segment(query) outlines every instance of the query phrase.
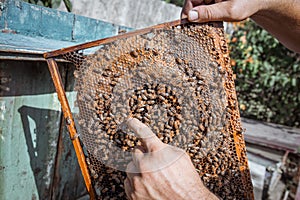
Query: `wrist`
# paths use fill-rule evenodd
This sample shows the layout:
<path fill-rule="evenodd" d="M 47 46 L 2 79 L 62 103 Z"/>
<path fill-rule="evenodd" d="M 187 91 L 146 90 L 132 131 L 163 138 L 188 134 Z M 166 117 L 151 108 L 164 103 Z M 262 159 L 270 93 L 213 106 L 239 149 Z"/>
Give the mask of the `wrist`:
<path fill-rule="evenodd" d="M 258 8 L 257 12 L 250 17 L 251 18 L 255 20 L 256 19 L 258 19 L 266 17 L 271 17 L 275 15 L 275 16 L 282 13 L 289 9 L 293 4 L 293 0 L 288 0 L 284 1 L 278 0 L 257 0 Z"/>

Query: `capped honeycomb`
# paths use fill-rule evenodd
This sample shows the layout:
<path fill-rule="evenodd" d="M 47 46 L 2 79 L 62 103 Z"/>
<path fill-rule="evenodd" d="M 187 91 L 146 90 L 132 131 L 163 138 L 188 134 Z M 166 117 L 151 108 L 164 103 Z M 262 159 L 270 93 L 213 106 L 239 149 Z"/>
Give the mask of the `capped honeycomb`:
<path fill-rule="evenodd" d="M 96 52 L 87 56 L 80 55 L 74 51 L 65 54 L 64 58 L 74 63 L 77 68 L 74 74 L 76 79 L 77 101 L 79 109 L 78 126 L 83 144 L 88 153 L 86 162 L 93 182 L 93 186 L 99 199 L 126 199 L 123 183 L 126 177 L 125 167 L 132 160 L 131 151 L 136 145 L 140 145 L 140 140 L 130 131 L 121 125 L 129 116 L 137 118 L 149 126 L 162 142 L 184 149 L 190 156 L 193 163 L 203 182 L 208 188 L 222 199 L 253 199 L 253 191 L 247 162 L 243 135 L 234 84 L 234 79 L 229 60 L 228 50 L 221 23 L 201 24 L 184 23 L 175 26 L 168 25 L 155 27 L 146 31 L 139 31 L 115 38 L 101 44 Z"/>

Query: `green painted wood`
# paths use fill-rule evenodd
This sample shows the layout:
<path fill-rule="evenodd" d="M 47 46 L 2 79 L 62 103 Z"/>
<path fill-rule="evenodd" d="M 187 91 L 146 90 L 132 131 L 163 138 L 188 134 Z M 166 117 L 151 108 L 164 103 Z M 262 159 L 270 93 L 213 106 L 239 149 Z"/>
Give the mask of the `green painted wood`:
<path fill-rule="evenodd" d="M 60 107 L 55 94 L 51 79 L 45 63 L 17 62 L 8 61 L 0 63 L 0 71 L 6 75 L 11 77 L 12 81 L 7 85 L 10 89 L 10 92 L 2 92 L 0 99 L 4 109 L 1 110 L 2 120 L 0 121 L 1 133 L 0 148 L 1 155 L 0 164 L 3 169 L 0 173 L 0 185 L 1 183 L 0 199 L 36 199 L 49 196 L 49 194 L 52 178 L 54 159 L 56 155 L 56 145 L 60 126 L 57 120 L 61 117 Z"/>
<path fill-rule="evenodd" d="M 114 25 L 104 22 L 79 16 L 25 3 L 17 0 L 5 0 L 0 2 L 0 59 L 0 76 L 8 76 L 13 80 L 4 86 L 11 88 L 9 92 L 0 91 L 0 200 L 31 199 L 87 199 L 88 197 L 72 144 L 62 118 L 61 108 L 56 94 L 46 62 L 21 61 L 26 57 L 20 57 L 14 59 L 11 52 L 15 52 L 16 56 L 27 53 L 39 55 L 45 51 L 71 46 L 75 44 L 116 35 L 119 30 L 131 30 L 131 29 Z M 59 66 L 70 103 L 72 111 L 76 112 L 74 105 L 76 94 L 73 89 L 74 83 L 73 71 L 74 67 L 62 62 Z"/>
<path fill-rule="evenodd" d="M 85 17 L 75 15 L 71 13 L 64 12 L 27 3 L 17 0 L 5 0 L 2 4 L 3 8 L 0 13 L 0 29 L 6 33 L 11 33 L 34 37 L 44 37 L 44 38 L 62 41 L 83 42 L 94 40 L 115 35 L 118 33 L 119 26 L 102 21 Z"/>
<path fill-rule="evenodd" d="M 65 123 L 62 124 L 63 130 L 63 134 L 61 134 L 58 145 L 60 146 L 57 156 L 56 161 L 56 168 L 53 181 L 51 199 L 62 199 L 67 200 L 78 199 L 82 197 L 86 197 L 89 199 L 88 193 L 85 187 L 84 181 L 79 167 L 73 146 L 68 135 Z"/>
<path fill-rule="evenodd" d="M 114 24 L 109 24 L 105 22 L 77 15 L 75 17 L 73 31 L 73 40 L 76 41 L 83 41 L 85 42 L 94 40 L 97 38 L 102 38 L 109 37 L 118 33 L 118 26 L 112 25 Z"/>
<path fill-rule="evenodd" d="M 1 92 L 0 99 L 0 104 L 1 108 L 0 115 L 0 199 L 52 199 L 75 199 L 83 195 L 86 191 L 71 142 L 68 136 L 67 130 L 61 124 L 61 116 L 60 105 L 57 98 L 52 81 L 45 62 L 26 62 L 6 61 L 0 63 L 0 73 L 12 77 L 12 81 L 7 86 L 12 90 L 9 92 Z M 64 65 L 60 65 L 60 69 L 64 79 L 68 67 Z M 68 95 L 74 99 L 76 94 L 72 91 L 68 90 Z M 59 141 L 63 141 L 61 148 L 58 148 Z M 73 108 L 73 101 L 71 101 L 71 107 Z M 69 81 L 72 87 L 73 81 Z"/>
<path fill-rule="evenodd" d="M 6 2 L 4 1 L 0 1 L 0 28 L 3 29 L 5 28 L 5 21 L 7 17 L 7 13 Z"/>
<path fill-rule="evenodd" d="M 1 25 L 1 29 L 7 29 L 14 33 L 33 36 L 40 36 L 52 39 L 68 40 L 68 41 L 72 40 L 72 27 L 73 23 L 74 15 L 69 13 L 65 13 L 43 7 L 30 4 L 21 1 L 15 0 L 5 0 L 4 5 L 3 16 L 5 16 L 4 21 Z"/>
<path fill-rule="evenodd" d="M 84 196 L 88 196 L 85 186 L 84 182 L 74 149 L 69 136 L 65 122 L 66 121 L 62 121 L 61 124 L 60 136 L 59 137 L 57 149 L 58 149 L 55 162 L 56 163 L 54 176 L 53 179 L 51 199 L 78 199 Z M 65 77 L 65 90 L 69 92 L 66 94 L 72 111 L 75 116 L 74 112 L 78 112 L 78 107 L 75 107 L 74 104 L 76 98 L 76 94 L 74 91 L 74 66 L 69 66 L 64 68 L 67 70 L 62 71 L 62 76 Z M 60 69 L 65 65 L 59 64 Z"/>

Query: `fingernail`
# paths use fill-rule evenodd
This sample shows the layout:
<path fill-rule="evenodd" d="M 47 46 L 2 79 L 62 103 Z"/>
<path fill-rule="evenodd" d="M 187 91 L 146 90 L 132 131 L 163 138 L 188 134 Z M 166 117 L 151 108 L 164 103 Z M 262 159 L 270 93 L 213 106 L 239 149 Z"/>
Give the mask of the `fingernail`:
<path fill-rule="evenodd" d="M 198 17 L 198 12 L 194 10 L 191 10 L 190 12 L 189 10 L 188 17 L 190 21 L 194 21 L 198 19 L 199 15 Z"/>

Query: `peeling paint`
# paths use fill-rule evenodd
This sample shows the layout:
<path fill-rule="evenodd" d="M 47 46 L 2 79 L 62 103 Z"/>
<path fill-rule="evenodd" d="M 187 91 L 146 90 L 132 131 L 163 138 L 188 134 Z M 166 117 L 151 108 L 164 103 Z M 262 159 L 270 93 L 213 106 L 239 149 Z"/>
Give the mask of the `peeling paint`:
<path fill-rule="evenodd" d="M 4 116 L 6 112 L 6 108 L 5 101 L 0 101 L 0 120 L 4 120 Z"/>
<path fill-rule="evenodd" d="M 5 138 L 3 134 L 3 130 L 4 129 L 0 128 L 0 138 L 2 142 L 5 142 Z"/>
<path fill-rule="evenodd" d="M 31 107 L 37 107 L 43 109 L 49 109 L 55 111 L 61 111 L 61 106 L 57 96 L 57 93 L 52 93 L 50 94 L 42 94 L 31 96 L 27 96 L 26 101 L 24 101 L 24 97 L 20 96 L 15 97 L 15 100 L 23 100 L 24 105 Z M 69 91 L 71 92 L 66 92 L 66 94 L 69 100 L 69 104 L 72 111 L 72 112 L 77 113 L 78 111 L 78 107 L 76 107 L 74 103 L 76 99 L 77 92 L 73 91 Z M 4 121 L 4 117 L 6 110 L 6 101 L 10 99 L 11 99 L 11 97 L 7 97 L 3 96 L 5 97 L 1 97 L 0 106 L 0 117 L 2 116 Z M 50 105 L 45 104 L 44 99 L 52 99 L 53 101 Z M 44 116 L 47 117 L 49 116 Z"/>
<path fill-rule="evenodd" d="M 4 10 L 5 6 L 3 2 L 0 2 L 0 16 L 2 16 L 2 11 Z"/>
<path fill-rule="evenodd" d="M 47 66 L 44 62 L 28 62 L 12 61 L 7 59 L 0 63 L 0 69 L 11 74 L 13 80 L 7 84 L 11 90 L 4 93 L 0 98 L 0 199 L 75 199 L 83 195 L 86 191 L 73 147 L 63 123 L 61 109 Z M 99 39 L 117 34 L 119 27 L 105 22 L 89 19 L 69 13 L 61 12 L 15 0 L 5 0 L 5 8 L 1 11 L 0 26 L 0 48 L 4 51 L 24 51 L 24 47 L 37 53 L 45 51 L 44 46 L 55 48 L 58 43 L 64 47 L 73 45 L 77 42 Z M 67 94 L 72 112 L 78 112 L 78 108 L 74 104 L 77 94 L 73 90 L 73 76 L 66 78 L 70 65 L 63 64 L 61 68 L 63 81 L 67 81 L 66 86 L 69 87 Z M 24 46 L 29 42 L 31 46 Z"/>
<path fill-rule="evenodd" d="M 43 177 L 45 181 L 45 185 L 48 187 L 50 186 L 52 178 L 51 175 L 54 164 L 53 166 L 54 162 L 54 160 L 50 160 L 48 164 L 47 165 L 46 173 L 44 177 Z"/>
<path fill-rule="evenodd" d="M 84 42 L 98 39 L 115 35 L 120 27 L 110 23 L 98 20 L 80 16 L 77 16 L 71 13 L 59 11 L 44 7 L 30 4 L 16 0 L 7 0 L 7 9 L 5 9 L 0 13 L 7 16 L 5 19 L 1 19 L 0 29 L 9 29 L 23 35 L 37 37 L 37 36 L 55 40 Z"/>

